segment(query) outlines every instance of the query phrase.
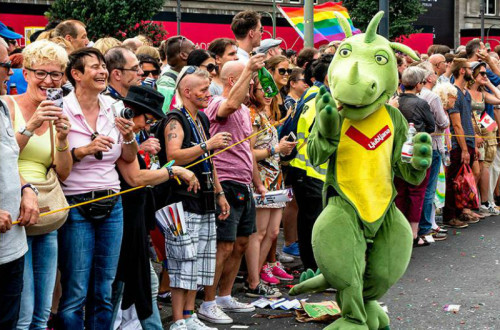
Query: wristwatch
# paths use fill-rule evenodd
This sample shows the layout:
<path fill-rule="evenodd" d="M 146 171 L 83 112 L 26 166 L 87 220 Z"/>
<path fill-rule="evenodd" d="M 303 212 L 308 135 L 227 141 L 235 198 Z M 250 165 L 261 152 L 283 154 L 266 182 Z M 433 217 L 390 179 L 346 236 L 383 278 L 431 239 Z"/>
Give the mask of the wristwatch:
<path fill-rule="evenodd" d="M 200 143 L 200 145 L 201 149 L 207 153 L 209 152 L 207 145 L 205 142 L 204 142 Z"/>
<path fill-rule="evenodd" d="M 166 168 L 168 172 L 169 176 L 169 179 L 173 179 L 175 176 L 173 170 L 171 166 L 167 166 Z"/>
<path fill-rule="evenodd" d="M 21 126 L 19 130 L 18 131 L 19 133 L 28 137 L 32 137 L 34 133 L 31 131 L 27 130 L 26 126 Z"/>
<path fill-rule="evenodd" d="M 28 183 L 24 185 L 23 185 L 21 189 L 21 193 L 22 195 L 25 188 L 29 188 L 33 190 L 33 191 L 38 197 L 39 193 L 39 192 L 37 188 L 33 185 L 29 183 Z"/>

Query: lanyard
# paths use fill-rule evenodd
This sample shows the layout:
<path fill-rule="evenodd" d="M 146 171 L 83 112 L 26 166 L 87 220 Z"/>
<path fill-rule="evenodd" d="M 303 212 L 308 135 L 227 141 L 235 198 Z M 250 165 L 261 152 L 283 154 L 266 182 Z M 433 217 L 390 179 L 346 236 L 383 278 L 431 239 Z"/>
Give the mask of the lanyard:
<path fill-rule="evenodd" d="M 113 99 L 117 99 L 120 100 L 124 98 L 112 87 L 113 86 L 108 85 L 108 89 L 107 89 L 110 95 Z"/>
<path fill-rule="evenodd" d="M 192 116 L 183 106 L 181 110 L 183 113 L 187 118 L 190 125 L 192 134 L 196 144 L 199 144 L 207 141 L 207 138 L 205 133 L 203 127 L 200 127 L 199 123 Z M 210 160 L 205 160 L 201 163 L 203 167 L 203 171 L 208 173 L 211 172 L 211 167 L 209 161 Z M 208 153 L 204 153 L 203 155 L 199 157 L 200 160 L 205 158 L 209 156 Z"/>

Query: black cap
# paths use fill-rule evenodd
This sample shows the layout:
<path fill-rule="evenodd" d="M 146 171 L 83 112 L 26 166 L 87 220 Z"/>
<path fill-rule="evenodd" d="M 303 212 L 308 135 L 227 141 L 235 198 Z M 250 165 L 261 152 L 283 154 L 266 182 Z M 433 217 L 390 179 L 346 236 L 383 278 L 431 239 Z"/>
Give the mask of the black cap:
<path fill-rule="evenodd" d="M 131 86 L 126 97 L 122 99 L 124 103 L 132 105 L 136 111 L 140 111 L 151 114 L 156 118 L 164 118 L 165 116 L 162 109 L 164 101 L 164 97 L 161 93 L 150 87 L 141 85 L 142 86 Z"/>

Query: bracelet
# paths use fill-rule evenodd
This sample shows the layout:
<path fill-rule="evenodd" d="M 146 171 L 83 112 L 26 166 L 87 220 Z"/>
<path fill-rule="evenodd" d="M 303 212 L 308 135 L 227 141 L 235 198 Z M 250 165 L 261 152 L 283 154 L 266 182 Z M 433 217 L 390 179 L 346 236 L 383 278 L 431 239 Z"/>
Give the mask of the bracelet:
<path fill-rule="evenodd" d="M 218 192 L 215 194 L 217 199 L 219 197 L 221 196 L 224 196 L 225 194 L 226 193 L 222 190 L 223 191 Z"/>
<path fill-rule="evenodd" d="M 62 148 L 60 148 L 60 147 L 56 145 L 56 149 L 58 152 L 62 152 L 66 151 L 69 147 L 69 143 L 67 140 L 66 145 L 66 146 Z"/>
<path fill-rule="evenodd" d="M 169 167 L 166 167 L 167 171 L 168 171 L 169 179 L 173 179 L 175 176 L 173 170 L 171 166 L 167 166 Z"/>
<path fill-rule="evenodd" d="M 80 159 L 77 158 L 75 154 L 75 149 L 77 148 L 72 148 L 71 151 L 71 155 L 74 163 L 79 162 L 80 162 Z"/>
<path fill-rule="evenodd" d="M 272 145 L 271 147 L 267 149 L 269 156 L 270 157 L 274 155 L 275 155 L 276 151 L 275 153 L 275 149 Z"/>
<path fill-rule="evenodd" d="M 136 143 L 136 139 L 134 138 L 128 141 L 123 141 L 122 144 L 129 145 L 134 143 L 135 141 Z"/>

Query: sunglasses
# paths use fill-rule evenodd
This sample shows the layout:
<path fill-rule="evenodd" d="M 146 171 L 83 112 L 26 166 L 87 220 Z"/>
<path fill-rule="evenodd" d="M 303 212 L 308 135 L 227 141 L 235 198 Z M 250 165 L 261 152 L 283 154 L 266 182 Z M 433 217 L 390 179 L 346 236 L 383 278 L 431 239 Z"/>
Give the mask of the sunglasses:
<path fill-rule="evenodd" d="M 6 62 L 0 62 L 0 67 L 4 67 L 5 68 L 9 71 L 10 70 L 12 66 L 12 62 L 10 61 Z"/>
<path fill-rule="evenodd" d="M 196 66 L 188 66 L 186 70 L 179 80 L 178 81 L 177 86 L 178 86 L 184 77 L 190 74 L 194 74 L 192 73 L 196 72 L 197 68 Z"/>
<path fill-rule="evenodd" d="M 157 121 L 157 120 L 153 118 L 149 119 L 146 115 L 147 114 L 143 114 L 143 115 L 145 119 L 145 124 L 148 125 L 152 125 L 156 123 Z"/>
<path fill-rule="evenodd" d="M 478 74 L 484 77 L 487 77 L 487 72 L 483 71 L 485 72 L 479 72 Z"/>
<path fill-rule="evenodd" d="M 24 68 L 27 70 L 34 73 L 35 77 L 39 80 L 45 80 L 48 75 L 50 75 L 51 80 L 54 81 L 59 81 L 63 78 L 64 74 L 64 73 L 59 71 L 55 71 L 49 72 L 44 70 L 40 70 L 28 68 Z"/>
<path fill-rule="evenodd" d="M 293 70 L 291 69 L 279 68 L 278 71 L 279 74 L 282 75 L 288 74 L 289 75 L 291 74 Z"/>
<path fill-rule="evenodd" d="M 218 70 L 218 66 L 212 63 L 209 64 L 205 66 L 205 65 L 202 66 L 206 67 L 206 70 L 211 73 L 212 72 L 215 70 Z"/>
<path fill-rule="evenodd" d="M 145 71 L 143 70 L 142 78 L 143 77 L 148 77 L 150 74 L 154 76 L 158 76 L 160 74 L 160 70 L 153 70 Z"/>

